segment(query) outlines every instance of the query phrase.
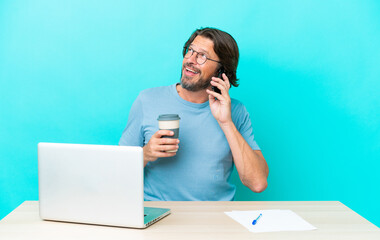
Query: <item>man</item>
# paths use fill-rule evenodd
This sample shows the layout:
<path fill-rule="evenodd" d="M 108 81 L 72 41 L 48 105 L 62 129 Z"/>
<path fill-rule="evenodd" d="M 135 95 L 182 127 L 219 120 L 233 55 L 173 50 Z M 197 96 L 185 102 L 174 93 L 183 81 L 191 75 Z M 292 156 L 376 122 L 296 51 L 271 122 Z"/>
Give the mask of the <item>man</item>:
<path fill-rule="evenodd" d="M 131 109 L 127 125 L 120 140 L 119 145 L 142 146 L 144 154 L 144 200 L 166 200 L 170 201 L 183 200 L 233 200 L 236 188 L 229 182 L 234 163 L 242 183 L 255 192 L 262 192 L 267 186 L 268 166 L 254 138 L 250 118 L 243 104 L 229 96 L 230 85 L 237 86 L 236 71 L 239 55 L 237 44 L 230 34 L 210 27 L 196 30 L 185 44 L 183 52 L 183 60 L 180 84 L 143 90 L 135 101 Z M 158 130 L 157 117 L 162 114 L 177 114 L 181 117 L 179 139 L 161 138 L 165 136 L 171 136 L 174 132 L 167 130 Z M 212 87 L 219 89 L 221 94 L 212 91 Z M 220 78 L 216 77 L 220 72 L 224 72 Z M 178 152 L 166 152 L 177 148 Z"/>

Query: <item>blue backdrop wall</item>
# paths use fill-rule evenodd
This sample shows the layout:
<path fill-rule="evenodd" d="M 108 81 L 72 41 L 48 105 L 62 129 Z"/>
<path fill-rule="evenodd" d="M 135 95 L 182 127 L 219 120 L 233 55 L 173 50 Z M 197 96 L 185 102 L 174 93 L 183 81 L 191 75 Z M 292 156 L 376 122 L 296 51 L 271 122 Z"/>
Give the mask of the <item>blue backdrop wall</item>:
<path fill-rule="evenodd" d="M 339 200 L 375 224 L 380 227 L 380 179 L 378 171 L 380 164 L 380 66 L 380 5 L 378 1 L 208 1 L 51 1 L 21 1 L 2 0 L 0 6 L 0 219 L 25 200 L 38 200 L 37 143 L 41 141 L 116 145 L 126 124 L 130 107 L 138 93 L 145 88 L 172 84 L 179 81 L 183 44 L 196 28 L 210 26 L 219 28 L 232 34 L 238 42 L 241 54 L 238 75 L 242 85 L 231 90 L 231 95 L 244 103 L 251 114 L 256 138 L 270 166 L 269 187 L 265 192 L 256 195 L 240 184 L 235 171 L 233 181 L 238 185 L 237 200 Z"/>

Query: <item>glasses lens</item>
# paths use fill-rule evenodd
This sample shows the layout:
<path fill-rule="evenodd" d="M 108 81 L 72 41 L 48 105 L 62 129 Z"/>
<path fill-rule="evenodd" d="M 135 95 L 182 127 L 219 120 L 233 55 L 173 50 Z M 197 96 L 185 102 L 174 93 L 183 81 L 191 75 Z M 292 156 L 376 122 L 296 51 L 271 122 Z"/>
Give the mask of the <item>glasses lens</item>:
<path fill-rule="evenodd" d="M 193 52 L 193 50 L 189 48 L 186 48 L 185 56 L 183 57 L 188 58 L 190 58 L 192 56 Z"/>
<path fill-rule="evenodd" d="M 197 63 L 201 65 L 205 63 L 207 60 L 207 56 L 203 53 L 199 53 L 195 51 L 191 48 L 188 47 L 186 50 L 184 57 L 185 58 L 189 58 L 194 54 L 192 53 L 196 52 L 196 59 Z"/>
<path fill-rule="evenodd" d="M 199 54 L 197 56 L 197 63 L 201 65 L 205 63 L 207 59 L 208 58 L 203 55 Z"/>

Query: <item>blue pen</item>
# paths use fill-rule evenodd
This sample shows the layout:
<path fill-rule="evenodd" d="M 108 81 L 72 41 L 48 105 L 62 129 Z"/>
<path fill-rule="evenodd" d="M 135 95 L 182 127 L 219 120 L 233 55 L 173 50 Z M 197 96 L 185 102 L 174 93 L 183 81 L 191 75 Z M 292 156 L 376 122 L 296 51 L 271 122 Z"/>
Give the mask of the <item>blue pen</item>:
<path fill-rule="evenodd" d="M 253 219 L 252 225 L 256 225 L 259 219 L 262 215 L 261 213 L 254 221 Z"/>

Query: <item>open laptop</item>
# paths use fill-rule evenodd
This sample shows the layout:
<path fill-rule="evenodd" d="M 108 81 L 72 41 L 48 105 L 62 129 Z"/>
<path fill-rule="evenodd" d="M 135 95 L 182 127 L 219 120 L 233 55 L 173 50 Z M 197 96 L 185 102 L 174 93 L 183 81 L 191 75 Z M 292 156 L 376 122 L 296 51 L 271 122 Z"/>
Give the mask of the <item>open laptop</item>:
<path fill-rule="evenodd" d="M 142 147 L 95 145 L 48 143 L 38 143 L 39 200 L 40 206 L 40 217 L 45 220 L 49 220 L 93 224 L 124 227 L 145 228 L 171 213 L 170 209 L 154 208 L 144 208 L 144 198 L 143 183 L 144 179 L 143 152 Z"/>

